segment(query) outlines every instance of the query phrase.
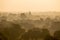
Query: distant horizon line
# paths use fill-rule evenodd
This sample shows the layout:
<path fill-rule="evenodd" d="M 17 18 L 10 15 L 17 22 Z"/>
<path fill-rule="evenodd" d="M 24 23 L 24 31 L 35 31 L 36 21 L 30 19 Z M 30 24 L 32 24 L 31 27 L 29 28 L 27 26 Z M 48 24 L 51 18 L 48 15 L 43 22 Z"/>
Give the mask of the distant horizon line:
<path fill-rule="evenodd" d="M 15 12 L 17 11 L 12 12 L 4 11 L 0 11 L 1 13 L 5 13 L 3 12 L 8 13 L 16 13 L 14 12 L 19 13 L 26 13 L 29 12 L 34 13 L 36 12 L 29 11 L 25 12 L 24 11 L 22 12 Z M 36 13 L 39 13 L 42 12 L 42 13 L 47 12 L 60 12 L 60 11 L 40 11 L 38 12 L 37 10 Z"/>

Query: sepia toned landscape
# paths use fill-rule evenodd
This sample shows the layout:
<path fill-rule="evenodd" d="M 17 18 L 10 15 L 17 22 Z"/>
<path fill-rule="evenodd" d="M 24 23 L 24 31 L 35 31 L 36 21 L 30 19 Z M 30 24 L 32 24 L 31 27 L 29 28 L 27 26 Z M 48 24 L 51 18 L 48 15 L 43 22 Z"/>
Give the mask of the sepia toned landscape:
<path fill-rule="evenodd" d="M 0 0 L 0 40 L 60 40 L 60 0 Z"/>
<path fill-rule="evenodd" d="M 38 14 L 36 13 L 34 14 L 34 13 L 31 12 L 26 12 L 26 13 L 12 13 L 12 12 L 11 13 L 10 12 L 0 12 L 0 40 L 60 40 L 60 12 L 39 12 L 39 14 L 38 15 L 35 15 L 35 14 Z M 51 15 L 47 15 L 48 13 L 50 13 Z M 52 15 L 51 13 L 53 13 Z M 57 14 L 56 16 L 55 14 Z M 56 13 L 54 14 L 54 13 Z M 43 14 L 42 14 L 43 13 Z M 45 14 L 44 13 L 45 13 Z M 53 15 L 54 14 L 54 15 Z"/>

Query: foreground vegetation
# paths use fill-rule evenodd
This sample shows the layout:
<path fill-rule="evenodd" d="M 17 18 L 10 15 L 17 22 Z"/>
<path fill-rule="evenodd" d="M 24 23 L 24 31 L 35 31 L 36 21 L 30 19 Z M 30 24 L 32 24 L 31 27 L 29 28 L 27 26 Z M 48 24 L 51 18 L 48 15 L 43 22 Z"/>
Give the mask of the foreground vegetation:
<path fill-rule="evenodd" d="M 21 15 L 20 13 L 21 17 L 20 15 L 19 17 L 16 21 L 14 18 L 14 21 L 12 17 L 11 16 L 11 14 L 9 17 L 3 16 L 5 15 L 0 16 L 0 40 L 60 40 L 60 29 L 59 31 L 60 27 L 60 17 L 59 17 L 52 19 L 49 17 L 45 18 L 47 19 L 41 18 L 40 17 L 38 21 L 38 19 L 33 20 L 28 18 L 23 12 Z M 9 18 L 11 17 L 12 19 Z M 29 15 L 31 15 L 30 13 Z M 14 17 L 16 16 L 12 16 Z"/>

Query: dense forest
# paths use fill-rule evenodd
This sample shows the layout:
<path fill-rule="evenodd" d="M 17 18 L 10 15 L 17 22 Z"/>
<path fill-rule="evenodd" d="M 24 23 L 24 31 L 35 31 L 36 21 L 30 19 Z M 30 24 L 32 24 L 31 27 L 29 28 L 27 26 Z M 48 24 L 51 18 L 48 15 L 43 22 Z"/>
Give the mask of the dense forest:
<path fill-rule="evenodd" d="M 46 16 L 43 17 L 43 16 L 41 17 L 41 15 L 38 16 L 38 15 L 32 15 L 31 12 L 28 13 L 26 14 L 26 13 L 14 14 L 14 13 L 0 13 L 0 40 L 60 40 L 60 16 L 56 16 L 53 18 L 46 15 Z M 46 16 L 47 16 L 47 17 Z"/>

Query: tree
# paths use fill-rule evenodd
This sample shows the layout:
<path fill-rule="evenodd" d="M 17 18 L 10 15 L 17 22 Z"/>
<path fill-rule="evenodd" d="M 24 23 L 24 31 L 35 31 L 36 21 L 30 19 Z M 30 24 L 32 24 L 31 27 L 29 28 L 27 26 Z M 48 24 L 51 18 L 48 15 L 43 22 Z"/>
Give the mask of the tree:
<path fill-rule="evenodd" d="M 42 30 L 41 33 L 42 36 L 40 37 L 44 38 L 48 36 L 50 36 L 49 30 L 47 29 L 40 29 Z"/>
<path fill-rule="evenodd" d="M 23 40 L 21 39 L 26 40 L 32 39 L 31 40 L 35 39 L 35 40 L 39 39 L 40 35 L 40 29 L 38 28 L 33 28 L 35 29 L 30 29 L 29 31 L 24 33 L 21 38 L 20 40 Z"/>
<path fill-rule="evenodd" d="M 21 19 L 24 20 L 25 20 L 26 17 L 25 13 L 21 13 Z"/>
<path fill-rule="evenodd" d="M 60 22 L 56 21 L 58 22 L 53 22 L 51 26 L 50 30 L 53 34 L 56 30 L 60 30 Z"/>
<path fill-rule="evenodd" d="M 42 33 L 41 34 L 44 39 L 45 40 L 54 40 L 54 39 L 50 34 L 48 29 L 42 29 Z"/>
<path fill-rule="evenodd" d="M 23 39 L 24 40 L 30 40 L 28 39 L 35 40 L 33 39 L 37 40 L 41 40 L 39 39 L 46 40 L 53 40 L 53 37 L 50 35 L 48 30 L 46 29 L 33 28 L 34 29 L 32 29 L 27 32 L 25 32 L 22 36 L 21 40 Z"/>
<path fill-rule="evenodd" d="M 7 37 L 4 37 L 6 36 L 1 33 L 0 34 L 0 40 L 8 40 Z"/>
<path fill-rule="evenodd" d="M 5 16 L 1 16 L 0 18 L 1 22 L 3 22 L 7 21 L 7 17 Z"/>
<path fill-rule="evenodd" d="M 44 40 L 56 40 L 51 36 L 46 36 Z"/>
<path fill-rule="evenodd" d="M 6 34 L 6 36 L 8 39 L 9 40 L 18 40 L 18 37 L 24 32 L 24 28 L 23 30 L 19 24 L 17 24 L 10 22 L 4 22 L 6 23 L 1 25 L 5 25 L 2 27 L 5 27 L 2 32 L 5 36 Z"/>
<path fill-rule="evenodd" d="M 60 40 L 60 30 L 56 31 L 55 30 L 54 37 L 55 39 Z"/>

